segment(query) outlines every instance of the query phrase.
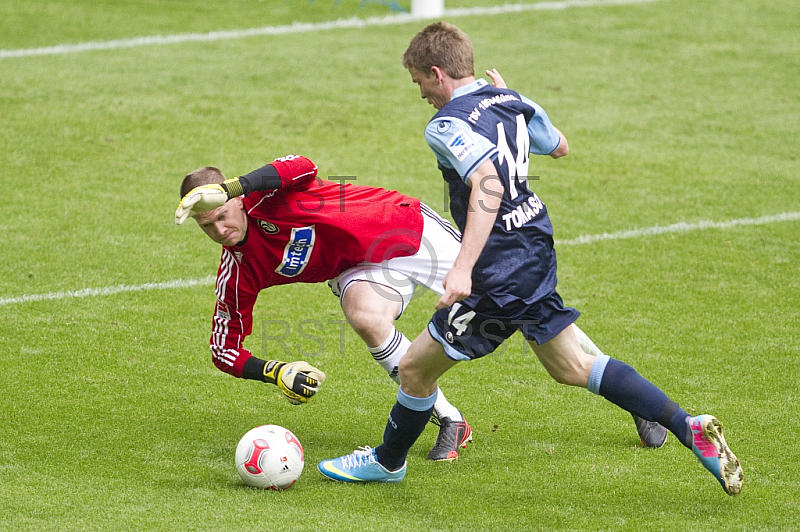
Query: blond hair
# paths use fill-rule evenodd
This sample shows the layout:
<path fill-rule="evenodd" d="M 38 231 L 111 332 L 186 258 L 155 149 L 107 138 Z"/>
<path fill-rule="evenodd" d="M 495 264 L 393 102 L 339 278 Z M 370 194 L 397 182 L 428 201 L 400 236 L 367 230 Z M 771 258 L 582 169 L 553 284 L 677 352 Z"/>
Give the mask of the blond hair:
<path fill-rule="evenodd" d="M 415 35 L 402 57 L 403 66 L 407 69 L 413 69 L 429 77 L 432 66 L 437 66 L 453 79 L 459 79 L 474 76 L 473 51 L 471 41 L 465 33 L 455 26 L 443 21 L 428 25 Z"/>
<path fill-rule="evenodd" d="M 225 180 L 225 176 L 218 168 L 209 166 L 197 169 L 186 175 L 181 183 L 180 192 L 181 198 L 182 198 L 193 189 L 199 186 L 210 184 L 220 184 Z"/>

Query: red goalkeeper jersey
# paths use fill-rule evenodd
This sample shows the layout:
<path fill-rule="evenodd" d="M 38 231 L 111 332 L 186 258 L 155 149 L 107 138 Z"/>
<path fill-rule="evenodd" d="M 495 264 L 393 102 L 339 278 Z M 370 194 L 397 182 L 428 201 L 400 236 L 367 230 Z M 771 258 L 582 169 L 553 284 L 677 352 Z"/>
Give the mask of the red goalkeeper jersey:
<path fill-rule="evenodd" d="M 252 329 L 252 311 L 259 293 L 270 286 L 294 283 L 317 283 L 333 279 L 347 269 L 365 262 L 377 263 L 396 257 L 413 255 L 419 250 L 423 226 L 419 200 L 394 191 L 327 181 L 316 177 L 316 166 L 304 157 L 290 156 L 271 163 L 280 173 L 282 187 L 276 191 L 250 193 L 243 201 L 248 223 L 246 240 L 235 246 L 224 246 L 216 283 L 217 302 L 210 342 L 213 360 L 218 369 L 241 378 L 243 365 L 252 355 L 241 345 Z"/>

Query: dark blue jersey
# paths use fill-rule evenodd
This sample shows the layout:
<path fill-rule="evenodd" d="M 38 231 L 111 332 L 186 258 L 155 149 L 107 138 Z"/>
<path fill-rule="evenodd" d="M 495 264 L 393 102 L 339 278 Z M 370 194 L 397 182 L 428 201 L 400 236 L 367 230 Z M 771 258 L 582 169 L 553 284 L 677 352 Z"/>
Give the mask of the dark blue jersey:
<path fill-rule="evenodd" d="M 487 297 L 502 306 L 520 300 L 529 304 L 550 294 L 556 287 L 556 258 L 553 243 L 553 230 L 545 205 L 528 187 L 529 153 L 549 154 L 559 146 L 560 136 L 541 107 L 512 90 L 494 88 L 481 79 L 454 91 L 453 98 L 432 118 L 425 131 L 426 139 L 437 156 L 439 167 L 449 188 L 450 206 L 454 220 L 462 232 L 465 228 L 470 189 L 465 180 L 488 158 L 494 163 L 505 190 L 493 229 L 473 271 L 473 293 L 469 298 L 476 303 Z"/>

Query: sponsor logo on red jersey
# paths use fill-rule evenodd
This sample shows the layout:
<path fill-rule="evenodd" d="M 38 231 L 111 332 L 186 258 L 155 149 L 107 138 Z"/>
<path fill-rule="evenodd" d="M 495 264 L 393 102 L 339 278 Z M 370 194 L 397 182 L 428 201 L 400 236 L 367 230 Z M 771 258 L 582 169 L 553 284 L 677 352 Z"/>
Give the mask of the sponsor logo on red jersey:
<path fill-rule="evenodd" d="M 289 241 L 284 250 L 282 262 L 275 271 L 281 275 L 288 277 L 293 277 L 299 275 L 304 270 L 308 263 L 312 252 L 315 240 L 315 230 L 314 226 L 307 227 L 293 228 Z"/>

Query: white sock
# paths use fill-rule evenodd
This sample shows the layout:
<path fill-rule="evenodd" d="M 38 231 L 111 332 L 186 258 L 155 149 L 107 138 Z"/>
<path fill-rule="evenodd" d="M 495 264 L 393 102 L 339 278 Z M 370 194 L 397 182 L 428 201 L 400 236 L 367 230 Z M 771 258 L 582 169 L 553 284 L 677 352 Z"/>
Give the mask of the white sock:
<path fill-rule="evenodd" d="M 398 367 L 400 360 L 406 353 L 411 342 L 401 333 L 394 327 L 388 337 L 377 347 L 368 347 L 368 349 L 374 359 L 389 375 L 395 382 L 399 384 Z M 449 402 L 439 388 L 437 398 L 434 407 L 434 411 L 439 418 L 448 417 L 457 422 L 463 421 L 463 417 L 458 409 Z"/>
<path fill-rule="evenodd" d="M 407 351 L 411 343 L 405 336 L 394 328 L 392 330 L 387 338 L 378 347 L 368 347 L 368 349 L 374 359 L 389 375 L 398 385 L 399 383 L 398 368 L 399 362 L 402 357 Z"/>
<path fill-rule="evenodd" d="M 452 421 L 457 422 L 463 421 L 463 418 L 459 410 L 446 399 L 440 388 L 438 390 L 438 395 L 434 407 L 434 411 L 439 419 L 446 417 L 450 417 Z"/>

